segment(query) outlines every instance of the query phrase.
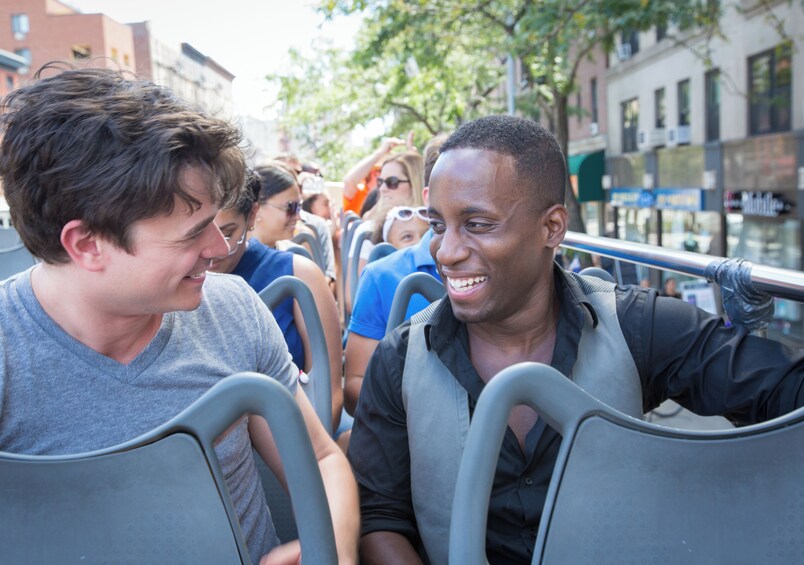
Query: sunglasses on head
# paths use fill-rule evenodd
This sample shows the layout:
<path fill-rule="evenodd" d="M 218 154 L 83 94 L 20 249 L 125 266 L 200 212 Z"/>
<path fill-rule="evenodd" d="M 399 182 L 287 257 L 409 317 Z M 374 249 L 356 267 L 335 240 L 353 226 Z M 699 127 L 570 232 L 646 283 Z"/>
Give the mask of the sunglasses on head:
<path fill-rule="evenodd" d="M 264 203 L 276 209 L 284 211 L 289 218 L 294 216 L 298 214 L 302 207 L 302 203 L 298 201 L 289 201 L 282 205 L 276 205 L 269 202 Z"/>
<path fill-rule="evenodd" d="M 397 188 L 400 184 L 405 183 L 409 183 L 409 179 L 401 179 L 395 176 L 391 176 L 386 178 L 377 178 L 377 188 L 380 188 L 384 183 L 389 189 L 393 190 Z"/>
<path fill-rule="evenodd" d="M 395 220 L 408 221 L 415 217 L 429 223 L 429 218 L 427 214 L 427 207 L 422 207 L 397 206 L 390 209 L 387 214 L 383 226 L 383 241 L 387 241 L 389 232 L 392 225 Z"/>

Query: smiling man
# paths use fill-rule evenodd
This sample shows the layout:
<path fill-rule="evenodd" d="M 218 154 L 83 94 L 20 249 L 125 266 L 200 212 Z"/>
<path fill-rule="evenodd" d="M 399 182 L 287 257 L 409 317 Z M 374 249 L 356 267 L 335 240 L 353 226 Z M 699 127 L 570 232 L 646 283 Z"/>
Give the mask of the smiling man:
<path fill-rule="evenodd" d="M 218 209 L 237 200 L 244 185 L 245 164 L 238 130 L 230 124 L 197 111 L 167 90 L 151 83 L 131 80 L 111 70 L 43 70 L 52 75 L 9 94 L 4 102 L 0 171 L 13 222 L 25 245 L 42 263 L 0 283 L 0 451 L 31 454 L 81 453 L 112 446 L 150 431 L 179 413 L 222 378 L 245 370 L 271 375 L 296 396 L 317 456 L 334 520 L 338 552 L 342 562 L 355 562 L 358 526 L 356 490 L 347 461 L 318 420 L 297 383 L 298 374 L 274 318 L 256 294 L 238 277 L 206 272 L 213 260 L 230 253 L 229 245 L 214 221 Z M 299 543 L 279 546 L 252 455 L 252 444 L 275 471 L 281 468 L 266 422 L 260 417 L 241 418 L 215 447 L 253 562 L 298 563 Z"/>
<path fill-rule="evenodd" d="M 750 336 L 742 329 L 724 327 L 721 319 L 680 301 L 657 296 L 654 290 L 619 286 L 566 272 L 552 261 L 567 229 L 567 213 L 563 203 L 566 174 L 565 160 L 554 137 L 535 122 L 510 116 L 489 116 L 461 126 L 444 144 L 430 180 L 429 213 L 433 234 L 429 249 L 447 286 L 447 298 L 422 311 L 378 344 L 363 380 L 349 452 L 360 489 L 363 529 L 360 548 L 362 563 L 447 563 L 449 524 L 454 486 L 471 415 L 484 385 L 502 369 L 519 362 L 532 361 L 550 364 L 592 394 L 615 408 L 637 418 L 670 396 L 701 415 L 723 414 L 742 424 L 775 417 L 804 404 L 804 370 L 801 352 L 792 352 L 773 342 Z M 490 501 L 486 548 L 491 564 L 530 563 L 543 504 L 561 439 L 527 406 L 512 410 L 503 442 Z"/>

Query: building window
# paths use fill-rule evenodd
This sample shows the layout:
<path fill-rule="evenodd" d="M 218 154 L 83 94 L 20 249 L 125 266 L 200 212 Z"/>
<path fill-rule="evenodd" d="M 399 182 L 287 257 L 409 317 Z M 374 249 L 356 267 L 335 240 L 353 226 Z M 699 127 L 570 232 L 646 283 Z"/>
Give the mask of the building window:
<path fill-rule="evenodd" d="M 13 76 L 11 75 L 6 75 L 6 91 L 9 92 L 15 89 L 15 80 Z"/>
<path fill-rule="evenodd" d="M 636 55 L 639 51 L 639 32 L 636 30 L 624 30 L 621 35 L 621 46 L 628 46 L 623 53 L 628 55 L 623 59 Z"/>
<path fill-rule="evenodd" d="M 706 131 L 706 141 L 714 141 L 720 139 L 720 129 L 719 125 L 720 109 L 720 71 L 716 69 L 706 73 L 705 78 L 705 109 Z"/>
<path fill-rule="evenodd" d="M 124 54 L 123 59 L 124 57 L 124 65 L 126 66 L 130 66 L 130 58 L 128 54 Z"/>
<path fill-rule="evenodd" d="M 111 48 L 111 59 L 116 62 L 119 62 L 119 53 L 117 49 L 118 48 Z"/>
<path fill-rule="evenodd" d="M 655 128 L 660 129 L 665 128 L 666 115 L 665 106 L 665 88 L 661 88 L 654 91 L 655 112 Z"/>
<path fill-rule="evenodd" d="M 72 57 L 76 60 L 87 59 L 91 57 L 91 50 L 90 46 L 74 45 L 72 47 Z"/>
<path fill-rule="evenodd" d="M 30 66 L 31 60 L 31 50 L 28 48 L 18 48 L 20 49 L 15 49 L 15 54 L 25 59 Z"/>
<path fill-rule="evenodd" d="M 580 88 L 576 94 L 577 121 L 577 123 L 580 127 L 584 111 L 582 105 L 582 97 Z"/>
<path fill-rule="evenodd" d="M 686 126 L 690 125 L 690 82 L 688 78 L 687 80 L 678 82 L 677 89 L 678 117 L 678 126 Z"/>
<path fill-rule="evenodd" d="M 656 41 L 657 43 L 663 39 L 667 36 L 667 22 L 668 21 L 664 20 L 659 22 L 656 26 Z"/>
<path fill-rule="evenodd" d="M 11 28 L 15 39 L 23 39 L 30 32 L 29 19 L 27 14 L 21 13 L 23 14 L 11 14 Z"/>
<path fill-rule="evenodd" d="M 597 78 L 592 78 L 590 82 L 590 93 L 591 115 L 592 122 L 598 123 L 598 107 L 597 84 Z"/>
<path fill-rule="evenodd" d="M 639 114 L 639 103 L 637 98 L 632 99 L 621 103 L 622 129 L 622 152 L 625 153 L 637 151 L 637 142 Z"/>
<path fill-rule="evenodd" d="M 750 134 L 754 135 L 780 131 L 790 130 L 791 124 L 792 47 L 790 43 L 784 43 L 771 50 L 749 58 L 749 94 Z"/>

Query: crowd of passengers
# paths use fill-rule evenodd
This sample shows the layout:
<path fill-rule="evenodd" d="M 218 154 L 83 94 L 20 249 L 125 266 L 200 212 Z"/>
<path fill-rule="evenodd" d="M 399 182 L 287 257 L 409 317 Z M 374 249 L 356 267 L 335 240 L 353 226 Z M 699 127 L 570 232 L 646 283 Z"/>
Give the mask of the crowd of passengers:
<path fill-rule="evenodd" d="M 287 154 L 249 168 L 238 128 L 182 101 L 167 89 L 108 70 L 59 68 L 50 64 L 29 84 L 8 95 L 3 104 L 0 176 L 14 226 L 39 264 L 0 283 L 0 451 L 33 454 L 81 453 L 115 445 L 149 431 L 184 409 L 219 380 L 241 371 L 257 371 L 280 381 L 297 399 L 324 479 L 340 563 L 446 563 L 451 497 L 466 430 L 483 386 L 502 369 L 524 360 L 549 364 L 614 408 L 638 418 L 670 397 L 699 415 L 724 415 L 738 426 L 771 419 L 804 405 L 803 353 L 753 335 L 687 303 L 636 285 L 622 286 L 569 272 L 554 260 L 569 223 L 565 206 L 566 160 L 554 136 L 532 120 L 506 115 L 484 116 L 428 141 L 420 154 L 409 139 L 387 138 L 347 173 L 337 202 L 331 198 L 316 167 Z M 486 548 L 490 563 L 528 563 L 561 438 L 528 407 L 518 406 L 509 417 L 490 501 Z M 253 458 L 252 447 L 279 474 L 276 449 L 264 419 L 252 416 L 230 429 L 216 448 L 253 563 L 299 563 L 299 541 L 277 540 Z M 311 290 L 324 331 L 332 386 L 332 429 L 325 429 L 299 385 L 314 366 L 310 337 L 299 305 L 290 297 L 270 311 L 256 294 L 284 274 L 300 278 Z M 414 295 L 401 327 L 385 333 L 394 293 L 402 278 L 419 271 L 444 283 L 444 297 L 432 304 Z M 343 212 L 359 214 L 361 221 L 344 246 Z M 386 242 L 397 250 L 369 263 L 373 247 Z M 352 280 L 340 267 L 357 261 L 359 278 Z"/>

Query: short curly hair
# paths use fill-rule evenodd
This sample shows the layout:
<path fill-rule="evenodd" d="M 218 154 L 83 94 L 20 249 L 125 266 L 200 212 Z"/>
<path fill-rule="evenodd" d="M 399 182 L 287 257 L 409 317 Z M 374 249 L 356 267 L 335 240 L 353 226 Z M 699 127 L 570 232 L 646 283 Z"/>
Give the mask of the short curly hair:
<path fill-rule="evenodd" d="M 517 178 L 521 185 L 532 192 L 536 209 L 541 210 L 556 204 L 563 204 L 567 177 L 566 161 L 556 138 L 547 130 L 535 121 L 510 115 L 490 115 L 461 125 L 441 146 L 440 153 L 442 155 L 454 149 L 467 148 L 488 150 L 511 156 L 514 160 Z"/>
<path fill-rule="evenodd" d="M 192 210 L 202 205 L 181 183 L 182 172 L 189 166 L 198 167 L 208 175 L 210 198 L 221 207 L 236 201 L 244 187 L 245 159 L 240 147 L 242 136 L 233 124 L 208 115 L 175 96 L 167 89 L 145 81 L 131 79 L 110 69 L 65 69 L 49 63 L 37 73 L 35 82 L 11 93 L 4 99 L 0 148 L 0 176 L 13 223 L 26 247 L 37 257 L 51 265 L 70 261 L 60 241 L 63 226 L 74 219 L 82 220 L 90 232 L 108 239 L 131 254 L 130 226 L 137 221 L 172 212 L 178 196 Z M 42 79 L 44 71 L 61 71 Z"/>

